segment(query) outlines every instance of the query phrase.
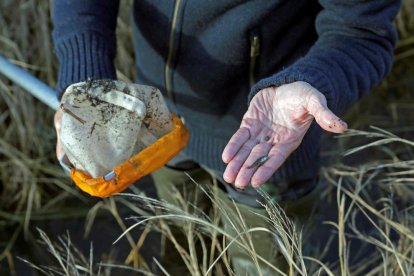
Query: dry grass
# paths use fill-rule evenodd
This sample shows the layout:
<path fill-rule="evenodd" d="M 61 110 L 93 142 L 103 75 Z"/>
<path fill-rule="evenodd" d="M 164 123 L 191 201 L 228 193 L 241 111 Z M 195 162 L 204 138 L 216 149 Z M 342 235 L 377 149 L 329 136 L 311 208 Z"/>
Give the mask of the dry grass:
<path fill-rule="evenodd" d="M 55 135 L 52 126 L 52 113 L 26 93 L 3 78 L 0 79 L 0 182 L 2 189 L 0 196 L 0 244 L 2 249 L 0 253 L 0 260 L 7 258 L 11 267 L 10 249 L 23 232 L 28 237 L 30 223 L 34 220 L 42 220 L 60 217 L 81 215 L 82 211 L 76 214 L 76 210 L 68 209 L 62 204 L 67 198 L 74 197 L 84 200 L 80 194 L 69 185 L 61 170 L 54 161 L 53 152 Z M 54 83 L 56 65 L 51 54 L 52 45 L 49 37 L 50 29 L 47 2 L 36 3 L 32 1 L 2 1 L 0 17 L 0 52 L 35 74 L 50 84 Z"/>
<path fill-rule="evenodd" d="M 31 231 L 29 225 L 35 221 L 78 216 L 87 218 L 86 232 L 91 227 L 98 211 L 103 209 L 116 219 L 131 247 L 131 252 L 123 268 L 137 271 L 152 270 L 138 255 L 149 229 L 159 231 L 173 244 L 190 274 L 195 275 L 232 275 L 227 249 L 230 243 L 238 244 L 250 252 L 254 262 L 263 262 L 255 254 L 248 237 L 255 231 L 271 231 L 289 265 L 288 275 L 414 275 L 414 218 L 412 205 L 414 201 L 413 181 L 414 177 L 413 127 L 414 115 L 414 0 L 404 0 L 403 7 L 396 22 L 400 38 L 396 51 L 394 70 L 379 87 L 348 113 L 346 117 L 352 128 L 360 131 L 350 131 L 339 140 L 340 148 L 325 151 L 324 155 L 337 157 L 347 149 L 350 156 L 341 159 L 341 163 L 331 164 L 322 172 L 329 188 L 320 196 L 323 203 L 337 211 L 337 219 L 324 222 L 332 228 L 331 239 L 317 248 L 307 249 L 302 237 L 306 234 L 297 230 L 279 207 L 264 199 L 273 228 L 269 229 L 248 229 L 240 218 L 236 217 L 233 223 L 241 235 L 233 238 L 218 225 L 217 214 L 226 212 L 212 191 L 207 191 L 217 208 L 213 217 L 190 211 L 185 203 L 178 207 L 150 199 L 138 193 L 99 202 L 89 210 L 89 200 L 75 189 L 64 175 L 54 158 L 55 133 L 52 124 L 52 111 L 4 78 L 0 78 L 0 183 L 2 187 L 0 198 L 0 260 L 12 269 L 14 265 L 10 252 L 15 241 Z M 23 0 L 2 0 L 0 6 L 0 52 L 53 87 L 56 81 L 57 64 L 52 52 L 53 47 L 50 38 L 49 3 L 45 1 Z M 54 244 L 44 232 L 39 232 L 45 247 L 56 261 L 56 267 L 33 265 L 48 275 L 108 275 L 112 269 L 121 267 L 102 260 L 105 264 L 97 265 L 91 249 L 87 258 L 77 251 L 67 236 Z M 121 80 L 133 80 L 134 70 L 129 22 L 129 8 L 132 1 L 123 1 L 118 25 L 117 75 Z M 136 227 L 143 225 L 147 227 L 141 236 L 133 236 L 117 209 L 119 205 L 126 206 L 137 215 Z M 173 229 L 181 227 L 188 240 L 183 244 L 176 238 Z M 338 248 L 333 261 L 325 261 L 333 242 Z M 157 261 L 159 273 L 168 274 Z M 349 253 L 358 252 L 355 244 L 362 247 L 361 255 Z M 75 207 L 73 202 L 84 202 L 84 207 Z M 144 201 L 150 208 L 140 208 Z M 381 128 L 368 129 L 370 124 Z M 183 228 L 180 222 L 190 222 Z M 201 245 L 201 254 L 196 252 Z M 366 252 L 362 249 L 371 245 Z"/>
<path fill-rule="evenodd" d="M 132 216 L 128 219 L 135 221 L 115 242 L 126 237 L 132 229 L 145 225 L 163 234 L 175 247 L 167 253 L 179 255 L 190 275 L 233 275 L 227 250 L 232 244 L 236 244 L 250 253 L 253 262 L 260 263 L 257 267 L 257 275 L 263 275 L 263 266 L 282 275 L 412 275 L 414 271 L 414 219 L 413 210 L 414 196 L 412 178 L 414 162 L 387 155 L 381 148 L 386 143 L 401 143 L 413 147 L 414 143 L 378 129 L 370 132 L 352 131 L 348 135 L 359 135 L 369 139 L 374 138 L 374 142 L 348 151 L 353 154 L 366 150 L 382 152 L 383 159 L 376 162 L 363 163 L 356 166 L 337 165 L 326 169 L 323 174 L 328 186 L 320 199 L 324 207 L 337 210 L 337 219 L 323 222 L 331 227 L 331 236 L 337 243 L 338 250 L 335 255 L 331 255 L 329 263 L 324 258 L 327 252 L 333 253 L 330 249 L 332 244 L 330 239 L 305 254 L 306 246 L 303 237 L 307 235 L 295 226 L 280 207 L 275 204 L 263 193 L 263 203 L 268 213 L 270 228 L 248 228 L 242 217 L 231 215 L 219 198 L 215 196 L 216 186 L 204 191 L 209 197 L 214 208 L 211 216 L 196 208 L 190 208 L 183 198 L 175 205 L 153 199 L 140 194 L 126 194 L 119 196 L 119 202 L 130 207 L 137 216 Z M 288 263 L 288 271 L 281 271 L 256 254 L 250 240 L 254 232 L 268 232 L 272 234 L 279 250 Z M 227 216 L 238 235 L 234 236 L 219 225 L 219 216 Z M 56 250 L 50 250 L 61 265 L 59 271 L 65 275 L 73 275 L 63 270 L 74 265 L 62 265 L 62 259 L 73 262 L 71 258 L 62 258 Z M 98 268 L 128 268 L 114 265 L 100 263 L 90 275 L 101 275 Z M 187 243 L 177 240 L 177 228 L 187 237 Z M 170 275 L 167 268 L 156 262 L 164 275 Z M 74 266 L 80 272 L 93 266 L 80 265 Z M 41 232 L 42 239 L 46 240 L 49 248 L 51 243 Z M 201 253 L 196 253 L 201 247 Z"/>
<path fill-rule="evenodd" d="M 15 241 L 23 234 L 27 239 L 30 235 L 30 224 L 35 221 L 50 220 L 61 218 L 85 217 L 89 209 L 86 203 L 90 200 L 75 189 L 63 172 L 55 159 L 54 148 L 56 136 L 53 126 L 53 111 L 49 109 L 20 88 L 0 76 L 0 212 L 0 261 L 9 260 L 9 266 L 14 267 L 11 262 L 10 251 Z M 5 0 L 0 2 L 0 53 L 29 71 L 37 77 L 53 87 L 56 82 L 57 63 L 53 53 L 53 48 L 50 35 L 52 28 L 50 21 L 49 1 L 21 0 L 17 1 Z M 128 10 L 131 5 L 131 1 L 125 1 L 118 24 L 118 37 L 123 42 L 118 48 L 118 56 L 117 61 L 118 67 L 124 73 L 118 72 L 121 79 L 132 79 L 134 69 L 130 38 L 126 38 L 130 31 L 128 26 L 125 22 L 129 20 Z M 76 203 L 80 201 L 85 204 Z"/>

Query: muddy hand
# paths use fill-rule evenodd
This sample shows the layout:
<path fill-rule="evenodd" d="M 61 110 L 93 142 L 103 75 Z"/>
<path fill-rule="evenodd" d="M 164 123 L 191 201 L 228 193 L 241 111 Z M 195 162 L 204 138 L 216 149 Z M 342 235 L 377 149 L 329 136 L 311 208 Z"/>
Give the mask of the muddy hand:
<path fill-rule="evenodd" d="M 258 187 L 269 179 L 283 163 L 290 154 L 299 146 L 313 119 L 325 130 L 334 133 L 342 133 L 347 129 L 347 125 L 328 109 L 325 96 L 306 82 L 296 82 L 278 87 L 272 87 L 261 90 L 252 100 L 248 110 L 244 116 L 239 129 L 232 137 L 223 151 L 222 158 L 227 165 L 223 177 L 226 182 L 235 184 L 236 188 L 243 188 L 250 184 L 254 187 Z"/>

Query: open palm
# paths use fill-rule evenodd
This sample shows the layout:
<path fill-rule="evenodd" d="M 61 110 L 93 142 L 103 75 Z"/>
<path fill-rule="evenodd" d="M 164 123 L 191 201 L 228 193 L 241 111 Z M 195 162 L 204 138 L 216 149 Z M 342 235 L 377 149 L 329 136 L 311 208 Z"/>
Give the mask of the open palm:
<path fill-rule="evenodd" d="M 251 102 L 248 110 L 244 116 L 239 129 L 230 140 L 223 152 L 222 157 L 227 166 L 223 176 L 224 180 L 230 183 L 235 183 L 236 187 L 243 188 L 250 184 L 256 188 L 267 181 L 283 163 L 286 159 L 299 145 L 314 119 L 323 129 L 335 133 L 342 133 L 348 126 L 329 110 L 326 103 L 326 99 L 321 93 L 306 82 L 295 82 L 277 87 L 270 87 L 262 90 L 255 95 Z"/>

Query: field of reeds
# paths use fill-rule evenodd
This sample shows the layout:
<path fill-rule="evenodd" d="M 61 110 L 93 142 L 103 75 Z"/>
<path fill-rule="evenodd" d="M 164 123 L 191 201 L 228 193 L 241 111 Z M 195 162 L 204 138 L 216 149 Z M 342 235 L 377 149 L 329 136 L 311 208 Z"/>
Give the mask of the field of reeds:
<path fill-rule="evenodd" d="M 324 136 L 326 146 L 322 152 L 324 166 L 321 172 L 323 190 L 320 194 L 319 213 L 302 228 L 297 228 L 284 213 L 282 209 L 268 200 L 264 193 L 262 202 L 268 213 L 272 227 L 268 229 L 247 227 L 243 217 L 229 213 L 216 194 L 217 187 L 200 187 L 213 203 L 214 208 L 207 214 L 185 203 L 185 199 L 178 193 L 178 206 L 159 201 L 148 196 L 137 185 L 126 194 L 103 200 L 92 199 L 78 191 L 61 170 L 54 156 L 55 134 L 53 126 L 53 111 L 0 75 L 0 275 L 130 275 L 177 275 L 159 260 L 163 250 L 178 256 L 177 267 L 182 275 L 233 275 L 227 248 L 231 245 L 237 245 L 245 249 L 257 265 L 256 275 L 277 274 L 278 268 L 268 264 L 256 254 L 249 238 L 256 232 L 270 231 L 274 235 L 275 245 L 286 260 L 287 270 L 279 274 L 294 275 L 414 275 L 414 32 L 414 0 L 403 0 L 403 7 L 395 23 L 400 39 L 395 52 L 395 63 L 391 74 L 368 96 L 346 114 L 345 118 L 352 130 L 339 137 Z M 1 0 L 0 5 L 0 53 L 53 87 L 56 82 L 57 65 L 50 37 L 51 30 L 49 1 L 28 0 Z M 117 66 L 119 79 L 133 81 L 134 71 L 129 19 L 130 1 L 122 1 L 117 31 L 118 41 Z M 219 214 L 226 216 L 232 221 L 234 231 L 230 234 L 219 225 Z M 142 187 L 152 186 L 147 177 L 142 183 Z M 143 189 L 151 196 L 151 187 Z"/>

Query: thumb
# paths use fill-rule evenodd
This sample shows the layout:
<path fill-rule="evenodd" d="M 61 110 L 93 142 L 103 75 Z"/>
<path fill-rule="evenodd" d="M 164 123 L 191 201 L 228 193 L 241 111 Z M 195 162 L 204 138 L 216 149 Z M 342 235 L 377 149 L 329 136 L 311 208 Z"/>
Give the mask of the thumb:
<path fill-rule="evenodd" d="M 347 124 L 343 121 L 330 110 L 327 106 L 326 102 L 326 98 L 321 94 L 322 97 L 315 97 L 310 101 L 308 103 L 308 112 L 313 116 L 320 127 L 329 132 L 336 133 L 342 133 L 348 129 Z"/>
<path fill-rule="evenodd" d="M 57 136 L 56 149 L 56 156 L 59 161 L 64 155 L 64 151 L 61 144 L 60 135 L 61 129 L 62 111 L 60 110 L 58 110 L 55 114 L 54 118 L 54 122 Z"/>

